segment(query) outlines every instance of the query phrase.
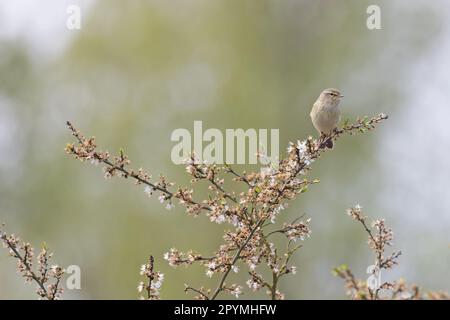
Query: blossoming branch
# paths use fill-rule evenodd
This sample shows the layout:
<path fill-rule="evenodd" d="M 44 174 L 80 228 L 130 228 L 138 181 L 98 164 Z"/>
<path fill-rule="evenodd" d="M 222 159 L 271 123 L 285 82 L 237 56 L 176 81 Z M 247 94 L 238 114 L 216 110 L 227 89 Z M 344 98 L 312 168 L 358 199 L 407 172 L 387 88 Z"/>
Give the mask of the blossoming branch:
<path fill-rule="evenodd" d="M 363 214 L 362 209 L 358 204 L 356 206 L 347 210 L 347 214 L 354 220 L 361 224 L 368 237 L 368 245 L 375 255 L 375 263 L 369 268 L 372 274 L 368 280 L 364 281 L 356 279 L 353 273 L 346 265 L 342 265 L 333 269 L 333 273 L 345 281 L 347 295 L 356 300 L 377 300 L 382 299 L 401 300 L 438 299 L 450 299 L 450 296 L 445 292 L 440 292 L 430 291 L 424 292 L 416 285 L 408 285 L 403 278 L 393 282 L 388 281 L 384 282 L 381 281 L 381 271 L 390 269 L 398 264 L 398 259 L 401 254 L 401 251 L 394 251 L 390 254 L 386 255 L 386 248 L 392 246 L 393 234 L 392 229 L 386 226 L 384 219 L 374 220 L 371 225 L 367 222 L 367 218 Z"/>
<path fill-rule="evenodd" d="M 138 285 L 138 292 L 141 293 L 140 298 L 142 300 L 160 300 L 160 288 L 164 279 L 164 274 L 154 270 L 154 257 L 150 255 L 148 263 L 142 265 L 140 271 L 140 275 L 145 277 L 147 281 L 140 281 Z M 145 297 L 143 293 L 146 293 L 146 297 Z"/>
<path fill-rule="evenodd" d="M 38 256 L 34 259 L 35 251 L 29 242 L 23 242 L 13 234 L 8 234 L 3 230 L 5 225 L 1 225 L 0 232 L 0 238 L 5 249 L 8 249 L 10 256 L 17 259 L 17 270 L 24 279 L 26 283 L 35 282 L 37 285 L 36 294 L 42 299 L 55 300 L 60 299 L 63 292 L 63 290 L 60 286 L 61 280 L 65 273 L 64 269 L 57 265 L 50 265 L 49 262 L 53 257 L 53 253 L 49 253 L 45 245 L 44 244 Z M 35 263 L 37 266 L 36 270 L 33 268 Z"/>

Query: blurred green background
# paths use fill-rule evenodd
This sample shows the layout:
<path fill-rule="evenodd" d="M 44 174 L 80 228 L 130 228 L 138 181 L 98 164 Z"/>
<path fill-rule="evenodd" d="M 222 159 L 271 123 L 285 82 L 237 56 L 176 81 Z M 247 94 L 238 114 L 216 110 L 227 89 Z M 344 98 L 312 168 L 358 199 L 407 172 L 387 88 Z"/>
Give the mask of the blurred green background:
<path fill-rule="evenodd" d="M 55 254 L 55 262 L 64 265 L 79 264 L 82 274 L 82 290 L 65 291 L 65 299 L 136 299 L 140 266 L 151 252 L 156 258 L 156 267 L 166 275 L 162 290 L 162 299 L 182 299 L 184 284 L 213 286 L 218 279 L 207 280 L 201 267 L 171 269 L 161 257 L 171 246 L 183 250 L 194 249 L 206 254 L 213 252 L 221 242 L 222 226 L 212 225 L 206 217 L 191 218 L 179 207 L 167 212 L 155 198 L 148 199 L 141 189 L 122 179 L 105 180 L 99 168 L 77 162 L 64 154 L 64 145 L 72 139 L 64 125 L 69 119 L 86 134 L 96 136 L 101 148 L 113 151 L 124 148 L 137 168 L 142 166 L 155 176 L 161 173 L 180 184 L 189 183 L 183 167 L 172 164 L 170 135 L 175 128 L 192 129 L 194 120 L 202 120 L 205 128 L 280 128 L 280 151 L 290 142 L 315 133 L 309 118 L 309 110 L 321 89 L 337 86 L 345 96 L 342 106 L 344 119 L 386 112 L 391 118 L 371 134 L 341 139 L 334 150 L 314 164 L 311 176 L 322 181 L 292 204 L 281 219 L 289 220 L 304 213 L 312 219 L 312 234 L 293 260 L 299 272 L 280 284 L 288 299 L 345 298 L 343 283 L 331 275 L 331 268 L 346 262 L 359 277 L 366 278 L 366 268 L 373 263 L 363 230 L 345 215 L 345 209 L 359 202 L 371 218 L 384 217 L 395 232 L 395 246 L 403 251 L 399 266 L 382 277 L 387 280 L 402 277 L 431 289 L 450 289 L 450 222 L 448 189 L 450 133 L 446 120 L 450 115 L 450 63 L 450 4 L 446 1 L 325 1 L 276 0 L 108 1 L 9 0 L 0 2 L 0 222 L 5 222 L 8 230 L 35 244 L 45 241 Z M 35 298 L 34 285 L 25 285 L 15 270 L 15 263 L 4 250 L 0 255 L 0 299 Z M 83 25 L 80 30 L 68 30 L 66 7 L 71 4 L 80 5 Z M 367 8 L 372 3 L 381 7 L 382 30 L 369 30 L 366 26 Z M 246 273 L 241 271 L 235 280 L 243 282 Z M 246 292 L 244 298 L 265 297 Z"/>

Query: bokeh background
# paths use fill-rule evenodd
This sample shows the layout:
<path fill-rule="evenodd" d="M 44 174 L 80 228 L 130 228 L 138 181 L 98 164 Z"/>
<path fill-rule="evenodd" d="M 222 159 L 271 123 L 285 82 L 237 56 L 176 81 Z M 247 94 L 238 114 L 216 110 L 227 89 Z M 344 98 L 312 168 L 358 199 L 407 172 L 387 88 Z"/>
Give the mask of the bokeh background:
<path fill-rule="evenodd" d="M 66 291 L 65 299 L 136 299 L 139 267 L 150 253 L 155 254 L 157 268 L 166 274 L 161 298 L 182 299 L 184 283 L 211 286 L 218 280 L 205 278 L 203 267 L 171 269 L 161 257 L 171 246 L 211 253 L 221 242 L 221 226 L 212 225 L 206 217 L 190 218 L 178 207 L 169 213 L 154 198 L 148 199 L 139 187 L 121 179 L 105 181 L 100 169 L 74 161 L 64 154 L 64 145 L 72 140 L 65 127 L 65 120 L 72 120 L 85 134 L 97 136 L 100 146 L 111 151 L 124 147 L 136 167 L 145 167 L 155 176 L 162 172 L 182 185 L 188 182 L 183 167 L 172 164 L 170 133 L 177 128 L 192 129 L 194 120 L 203 120 L 204 128 L 279 128 L 282 151 L 289 141 L 315 134 L 309 118 L 310 107 L 323 88 L 339 87 L 345 96 L 342 106 L 344 119 L 386 112 L 391 118 L 371 134 L 341 139 L 334 150 L 315 163 L 311 175 L 322 182 L 291 204 L 283 219 L 289 220 L 303 213 L 312 218 L 313 233 L 293 260 L 299 273 L 284 280 L 280 287 L 290 299 L 345 298 L 343 283 L 330 273 L 334 266 L 346 262 L 359 277 L 366 278 L 366 268 L 374 261 L 366 246 L 366 235 L 360 227 L 345 215 L 346 208 L 359 202 L 371 218 L 384 217 L 395 232 L 395 246 L 403 251 L 399 266 L 382 277 L 387 280 L 403 277 L 428 289 L 450 289 L 450 206 L 449 181 L 450 131 L 448 125 L 450 101 L 450 3 L 444 0 L 386 1 L 203 0 L 181 1 L 7 0 L 0 3 L 0 222 L 5 222 L 8 229 L 38 246 L 45 241 L 55 254 L 55 261 L 62 265 L 78 264 L 82 272 L 82 290 Z M 25 285 L 15 270 L 15 263 L 4 250 L 0 255 L 0 299 L 35 298 L 34 285 Z M 81 6 L 82 30 L 66 29 L 67 7 L 72 4 Z M 366 9 L 372 3 L 381 7 L 382 30 L 368 30 Z M 246 293 L 245 298 L 264 297 Z M 242 271 L 237 282 L 246 277 Z"/>

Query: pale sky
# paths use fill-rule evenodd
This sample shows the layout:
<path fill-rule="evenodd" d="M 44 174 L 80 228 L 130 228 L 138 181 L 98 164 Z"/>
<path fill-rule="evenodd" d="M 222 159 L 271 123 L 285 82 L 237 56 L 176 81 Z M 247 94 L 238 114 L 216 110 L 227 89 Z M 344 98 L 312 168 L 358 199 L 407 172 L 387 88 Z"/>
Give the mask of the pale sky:
<path fill-rule="evenodd" d="M 66 28 L 66 20 L 69 15 L 66 11 L 69 6 L 73 4 L 80 6 L 82 18 L 87 15 L 88 10 L 95 4 L 95 0 L 44 0 L 40 1 L 32 0 L 2 0 L 0 3 L 0 39 L 10 39 L 8 40 L 20 39 L 24 40 L 30 47 L 34 53 L 42 57 L 47 58 L 55 55 L 61 52 L 69 42 L 75 31 L 71 31 Z"/>

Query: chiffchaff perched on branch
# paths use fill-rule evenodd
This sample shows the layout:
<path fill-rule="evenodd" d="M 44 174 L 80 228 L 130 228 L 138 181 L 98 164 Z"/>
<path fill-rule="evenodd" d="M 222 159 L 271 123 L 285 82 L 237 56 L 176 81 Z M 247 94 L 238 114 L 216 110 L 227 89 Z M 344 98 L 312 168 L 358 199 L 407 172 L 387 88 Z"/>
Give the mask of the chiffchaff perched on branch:
<path fill-rule="evenodd" d="M 333 130 L 337 127 L 341 117 L 341 113 L 339 107 L 340 102 L 343 96 L 337 89 L 329 88 L 323 91 L 313 105 L 310 115 L 314 126 L 320 135 L 320 139 L 326 136 L 331 134 Z M 327 142 L 326 147 L 331 149 L 333 146 L 333 142 L 331 138 Z"/>

